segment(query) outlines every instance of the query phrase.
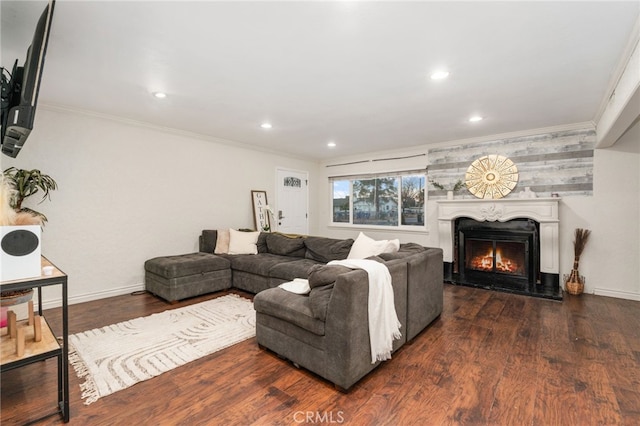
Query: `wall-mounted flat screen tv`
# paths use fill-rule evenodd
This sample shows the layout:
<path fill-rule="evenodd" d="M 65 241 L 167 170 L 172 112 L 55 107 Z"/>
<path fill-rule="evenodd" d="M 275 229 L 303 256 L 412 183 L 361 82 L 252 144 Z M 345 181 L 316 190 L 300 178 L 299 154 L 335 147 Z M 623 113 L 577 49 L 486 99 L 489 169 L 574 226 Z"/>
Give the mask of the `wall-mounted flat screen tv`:
<path fill-rule="evenodd" d="M 28 47 L 25 61 L 23 66 L 19 66 L 16 59 L 10 74 L 6 68 L 1 69 L 1 147 L 2 153 L 11 157 L 16 157 L 25 143 L 33 127 L 39 91 L 52 20 L 55 0 L 50 0 L 40 17 L 35 29 L 32 44 Z"/>

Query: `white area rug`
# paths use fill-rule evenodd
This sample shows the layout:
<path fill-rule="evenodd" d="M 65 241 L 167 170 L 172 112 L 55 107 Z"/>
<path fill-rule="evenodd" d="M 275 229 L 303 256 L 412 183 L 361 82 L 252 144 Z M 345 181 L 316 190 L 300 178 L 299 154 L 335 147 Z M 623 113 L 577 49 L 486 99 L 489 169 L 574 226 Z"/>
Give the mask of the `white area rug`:
<path fill-rule="evenodd" d="M 81 385 L 82 397 L 86 406 L 105 396 L 161 374 L 172 369 L 255 336 L 255 312 L 251 301 L 235 295 L 227 295 L 200 303 L 76 334 L 69 337 L 70 347 L 69 359 L 78 376 L 87 380 Z"/>

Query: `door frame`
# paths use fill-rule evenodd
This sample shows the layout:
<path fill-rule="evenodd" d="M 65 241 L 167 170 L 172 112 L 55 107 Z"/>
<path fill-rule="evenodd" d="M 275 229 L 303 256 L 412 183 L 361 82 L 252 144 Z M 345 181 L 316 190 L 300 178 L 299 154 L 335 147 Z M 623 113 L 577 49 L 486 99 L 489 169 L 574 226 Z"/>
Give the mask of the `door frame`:
<path fill-rule="evenodd" d="M 309 233 L 309 171 L 297 169 L 281 166 L 277 166 L 275 176 L 275 200 L 274 221 L 276 225 L 275 229 L 279 231 L 277 212 L 280 208 L 280 191 L 279 172 L 291 172 L 305 175 L 305 179 L 306 202 L 305 209 L 306 213 L 305 228 L 305 235 Z"/>

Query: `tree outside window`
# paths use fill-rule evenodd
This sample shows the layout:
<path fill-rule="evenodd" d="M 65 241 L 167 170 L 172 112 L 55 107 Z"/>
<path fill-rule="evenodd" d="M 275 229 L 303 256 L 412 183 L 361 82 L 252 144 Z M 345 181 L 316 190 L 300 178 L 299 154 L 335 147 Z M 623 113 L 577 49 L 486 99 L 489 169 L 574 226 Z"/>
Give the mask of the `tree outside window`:
<path fill-rule="evenodd" d="M 402 225 L 424 225 L 424 208 L 425 186 L 425 176 L 403 176 L 401 186 L 402 210 L 401 221 Z"/>
<path fill-rule="evenodd" d="M 391 178 L 379 178 L 363 180 L 354 180 L 353 184 L 354 204 L 353 202 L 354 212 L 353 223 L 357 224 L 387 226 L 397 226 L 398 222 L 398 178 L 393 177 Z"/>

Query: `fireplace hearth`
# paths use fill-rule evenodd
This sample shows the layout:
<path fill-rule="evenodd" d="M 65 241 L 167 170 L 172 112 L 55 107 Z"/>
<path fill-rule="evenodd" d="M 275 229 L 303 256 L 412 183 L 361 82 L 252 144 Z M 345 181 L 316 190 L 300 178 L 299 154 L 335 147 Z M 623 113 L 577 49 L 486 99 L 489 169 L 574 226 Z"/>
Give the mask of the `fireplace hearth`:
<path fill-rule="evenodd" d="M 562 291 L 559 285 L 558 260 L 558 198 L 550 199 L 452 200 L 438 201 L 438 212 L 440 245 L 444 252 L 445 262 L 445 280 L 451 283 L 552 299 L 562 299 Z"/>

